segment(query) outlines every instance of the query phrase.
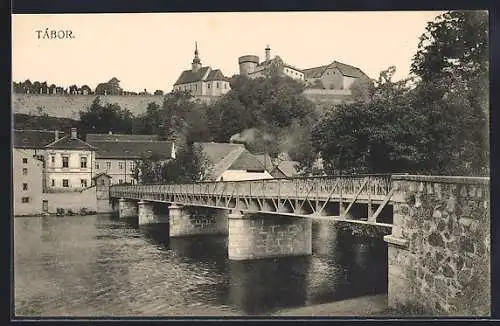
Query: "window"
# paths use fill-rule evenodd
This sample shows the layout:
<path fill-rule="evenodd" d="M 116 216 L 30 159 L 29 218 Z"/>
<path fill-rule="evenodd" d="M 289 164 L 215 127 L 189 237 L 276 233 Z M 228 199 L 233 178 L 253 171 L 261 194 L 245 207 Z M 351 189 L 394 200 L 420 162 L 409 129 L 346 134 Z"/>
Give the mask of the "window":
<path fill-rule="evenodd" d="M 28 184 L 27 183 L 23 183 L 23 191 L 27 191 L 28 189 Z"/>
<path fill-rule="evenodd" d="M 107 161 L 109 162 L 106 162 L 106 167 L 107 169 L 111 169 L 111 162 Z"/>
<path fill-rule="evenodd" d="M 130 165 L 130 169 L 134 169 L 135 165 L 134 162 L 130 162 L 129 165 Z"/>
<path fill-rule="evenodd" d="M 64 168 L 68 168 L 69 166 L 69 157 L 67 156 L 63 156 L 62 159 L 62 167 Z"/>
<path fill-rule="evenodd" d="M 87 168 L 87 157 L 85 156 L 83 156 L 80 158 L 81 162 L 81 168 Z"/>
<path fill-rule="evenodd" d="M 55 155 L 51 155 L 51 162 L 54 163 L 55 163 Z"/>
<path fill-rule="evenodd" d="M 63 186 L 64 187 L 69 187 L 69 180 L 68 179 L 64 179 L 62 180 Z"/>
<path fill-rule="evenodd" d="M 51 183 L 52 187 L 55 187 L 55 180 L 53 179 L 52 178 Z"/>
<path fill-rule="evenodd" d="M 87 187 L 87 179 L 81 179 L 81 187 Z"/>
<path fill-rule="evenodd" d="M 100 168 L 99 164 L 97 161 L 95 164 L 95 168 L 98 169 Z"/>
<path fill-rule="evenodd" d="M 105 184 L 105 180 L 103 179 L 99 180 L 102 181 L 100 183 L 103 187 Z"/>
<path fill-rule="evenodd" d="M 28 159 L 27 158 L 23 158 L 23 160 L 22 158 L 23 164 L 27 164 L 28 163 Z"/>
<path fill-rule="evenodd" d="M 121 179 L 119 179 L 119 184 L 122 184 L 123 182 L 123 180 Z"/>
<path fill-rule="evenodd" d="M 207 88 L 211 89 L 210 88 L 210 83 L 208 83 L 207 86 Z"/>
<path fill-rule="evenodd" d="M 23 168 L 22 173 L 24 174 L 22 175 L 27 175 L 28 173 L 28 169 L 27 168 Z"/>
<path fill-rule="evenodd" d="M 120 162 L 118 163 L 119 169 L 123 169 L 123 162 Z"/>
<path fill-rule="evenodd" d="M 216 82 L 216 87 L 219 88 L 219 82 Z"/>
<path fill-rule="evenodd" d="M 29 199 L 31 198 L 28 197 L 22 197 L 22 203 L 28 203 L 31 201 Z"/>
<path fill-rule="evenodd" d="M 227 85 L 228 87 L 227 83 L 224 83 L 224 88 L 227 89 Z"/>

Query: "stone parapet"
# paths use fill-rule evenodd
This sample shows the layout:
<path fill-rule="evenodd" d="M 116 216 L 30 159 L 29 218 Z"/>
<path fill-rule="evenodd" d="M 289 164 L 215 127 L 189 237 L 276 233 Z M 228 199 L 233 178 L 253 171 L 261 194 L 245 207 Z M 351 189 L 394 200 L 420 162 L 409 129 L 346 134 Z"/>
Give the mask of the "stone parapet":
<path fill-rule="evenodd" d="M 400 175 L 392 178 L 394 192 L 394 226 L 391 235 L 384 238 L 388 245 L 389 260 L 388 265 L 389 273 L 388 296 L 390 306 L 401 309 L 412 309 L 435 315 L 463 315 L 486 316 L 490 315 L 490 197 L 488 178 Z"/>

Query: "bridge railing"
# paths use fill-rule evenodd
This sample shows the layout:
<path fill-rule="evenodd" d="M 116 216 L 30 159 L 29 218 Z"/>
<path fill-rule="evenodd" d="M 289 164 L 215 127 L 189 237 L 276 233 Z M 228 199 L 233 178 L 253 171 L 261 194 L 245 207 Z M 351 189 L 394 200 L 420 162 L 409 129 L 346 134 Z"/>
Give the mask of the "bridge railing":
<path fill-rule="evenodd" d="M 110 186 L 110 197 L 155 198 L 159 195 L 175 195 L 220 196 L 249 197 L 308 198 L 312 199 L 316 198 L 356 196 L 371 197 L 386 196 L 391 188 L 391 174 L 379 174 L 375 175 L 362 175 L 307 177 L 239 181 L 220 181 L 179 184 L 120 185 Z"/>

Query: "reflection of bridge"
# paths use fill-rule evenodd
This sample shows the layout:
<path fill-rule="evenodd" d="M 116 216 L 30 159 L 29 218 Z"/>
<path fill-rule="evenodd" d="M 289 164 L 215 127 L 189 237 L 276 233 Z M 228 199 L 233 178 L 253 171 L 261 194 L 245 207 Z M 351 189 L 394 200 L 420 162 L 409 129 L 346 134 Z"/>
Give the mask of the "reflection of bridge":
<path fill-rule="evenodd" d="M 381 226 L 390 226 L 391 234 L 383 237 L 388 244 L 388 300 L 391 307 L 401 306 L 420 307 L 431 313 L 461 313 L 478 312 L 482 315 L 490 309 L 485 302 L 470 300 L 479 296 L 489 297 L 491 291 L 489 283 L 490 251 L 490 211 L 489 178 L 405 175 L 366 175 L 223 182 L 203 182 L 191 184 L 151 185 L 117 185 L 109 187 L 109 197 L 120 217 L 138 217 L 139 224 L 167 222 L 170 237 L 223 233 L 228 235 L 228 258 L 234 260 L 248 260 L 273 257 L 312 254 L 312 219 L 303 217 L 315 217 Z"/>
<path fill-rule="evenodd" d="M 355 176 L 314 177 L 306 178 L 274 179 L 246 181 L 206 182 L 187 184 L 176 184 L 112 186 L 110 190 L 110 197 L 156 202 L 234 210 L 251 213 L 263 213 L 285 215 L 291 215 L 300 217 L 311 216 L 322 216 L 334 219 L 360 223 L 376 224 L 386 226 L 391 226 L 390 200 L 392 195 L 390 175 L 363 175 Z"/>

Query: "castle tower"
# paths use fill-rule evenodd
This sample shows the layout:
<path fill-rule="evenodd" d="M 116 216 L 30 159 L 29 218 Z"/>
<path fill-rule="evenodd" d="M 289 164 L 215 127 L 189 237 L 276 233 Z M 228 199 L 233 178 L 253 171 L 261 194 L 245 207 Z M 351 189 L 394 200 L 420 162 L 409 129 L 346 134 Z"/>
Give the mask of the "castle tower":
<path fill-rule="evenodd" d="M 265 60 L 268 61 L 271 59 L 270 52 L 270 48 L 268 44 L 265 49 Z"/>
<path fill-rule="evenodd" d="M 244 75 L 247 76 L 251 73 L 254 72 L 257 67 L 259 63 L 259 57 L 255 55 L 246 55 L 238 58 L 239 65 L 240 75 Z"/>
<path fill-rule="evenodd" d="M 197 42 L 195 42 L 195 47 L 194 58 L 192 64 L 192 71 L 195 72 L 196 72 L 202 67 L 201 62 L 201 61 L 198 55 Z"/>

